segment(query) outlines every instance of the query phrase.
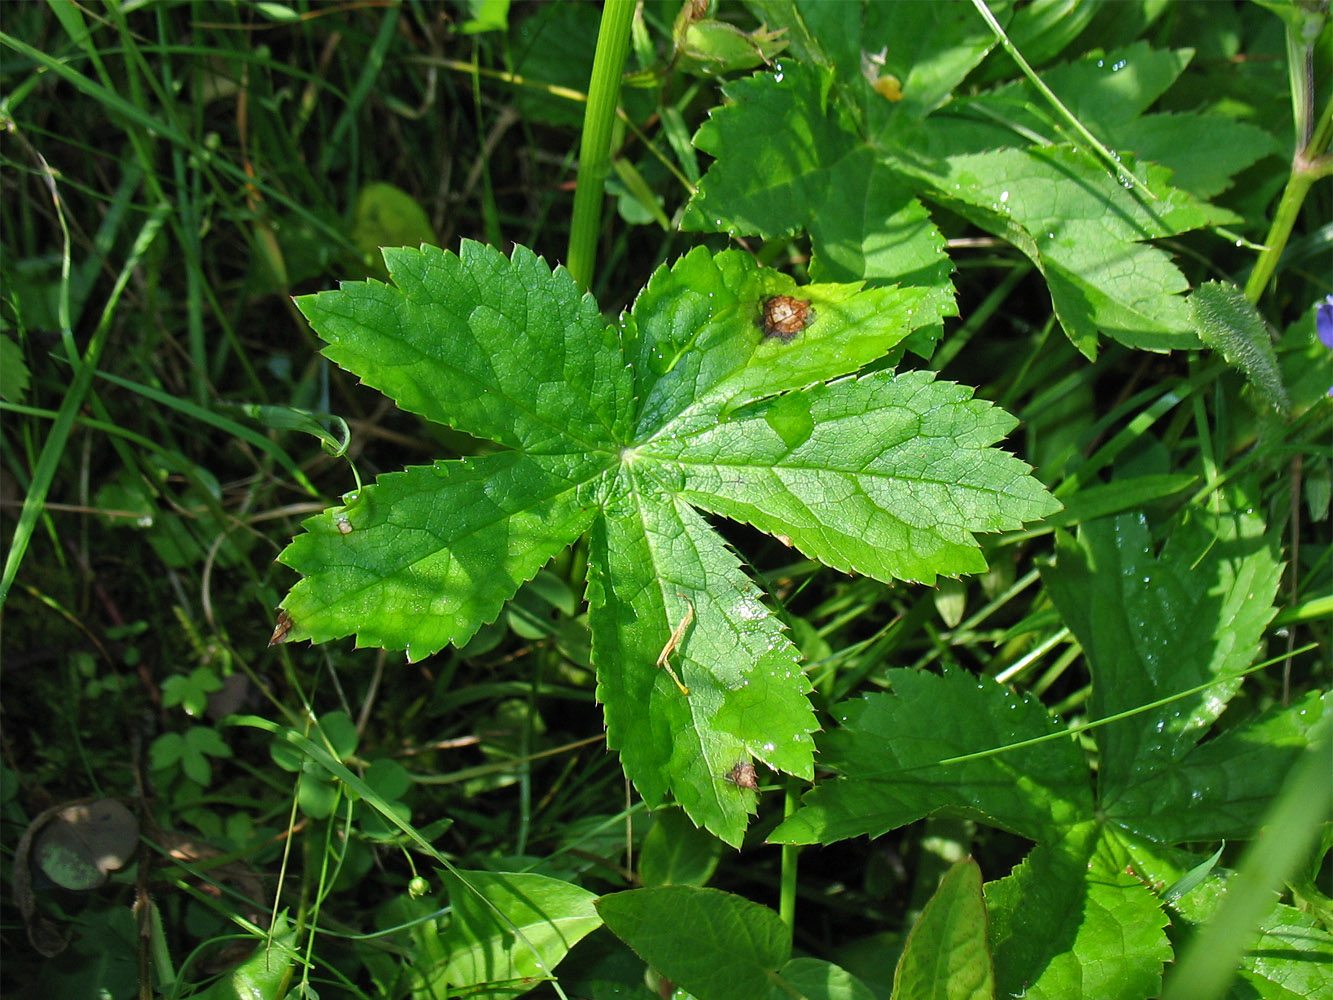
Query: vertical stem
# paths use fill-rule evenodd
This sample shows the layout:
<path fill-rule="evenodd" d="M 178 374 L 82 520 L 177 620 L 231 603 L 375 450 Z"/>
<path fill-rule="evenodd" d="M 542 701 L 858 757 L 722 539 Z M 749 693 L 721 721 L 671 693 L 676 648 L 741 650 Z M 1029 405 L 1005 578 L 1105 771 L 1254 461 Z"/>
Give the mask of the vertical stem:
<path fill-rule="evenodd" d="M 1279 202 L 1265 245 L 1245 286 L 1244 293 L 1249 302 L 1257 304 L 1275 273 L 1306 197 L 1315 180 L 1329 175 L 1329 164 L 1326 157 L 1333 134 L 1333 99 L 1325 104 L 1317 120 L 1312 116 L 1314 78 L 1313 65 L 1314 45 L 1322 31 L 1327 13 L 1312 11 L 1299 28 L 1289 23 L 1286 27 L 1288 56 L 1295 124 L 1297 128 L 1297 150 L 1293 158 L 1292 171 Z"/>
<path fill-rule="evenodd" d="M 590 288 L 593 279 L 605 179 L 610 169 L 610 140 L 617 107 L 621 76 L 628 52 L 635 0 L 605 0 L 590 83 L 581 140 L 579 165 L 566 266 L 577 282 L 585 289 Z"/>
<path fill-rule="evenodd" d="M 795 909 L 798 869 L 797 863 L 800 849 L 798 845 L 782 845 L 781 860 L 779 905 L 779 916 L 788 929 L 789 935 L 794 934 Z M 798 779 L 790 778 L 785 783 L 783 813 L 784 819 L 791 816 L 797 809 L 799 793 Z"/>

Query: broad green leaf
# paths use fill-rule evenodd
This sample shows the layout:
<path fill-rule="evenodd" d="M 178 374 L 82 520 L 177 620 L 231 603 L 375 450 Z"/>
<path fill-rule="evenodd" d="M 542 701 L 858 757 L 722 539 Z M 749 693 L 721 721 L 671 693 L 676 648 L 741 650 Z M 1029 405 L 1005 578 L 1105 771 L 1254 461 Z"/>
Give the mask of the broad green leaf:
<path fill-rule="evenodd" d="M 955 89 L 993 47 L 996 39 L 984 21 L 965 5 L 937 3 L 846 4 L 807 0 L 785 5 L 777 0 L 752 0 L 748 5 L 761 11 L 770 25 L 787 27 L 795 51 L 803 62 L 821 64 L 836 73 L 839 84 L 856 96 L 856 104 L 874 125 L 874 134 L 883 135 L 889 123 L 899 129 L 953 98 Z M 889 102 L 872 89 L 870 77 L 892 74 L 900 81 L 901 100 Z M 1001 23 L 1008 19 L 1008 11 L 996 10 Z M 901 39 L 911 39 L 911 45 L 901 45 Z M 781 67 L 784 74 L 789 67 L 785 60 Z"/>
<path fill-rule="evenodd" d="M 693 820 L 738 846 L 756 795 L 726 778 L 737 765 L 759 759 L 775 770 L 810 778 L 815 723 L 795 650 L 761 596 L 699 509 L 748 521 L 829 565 L 875 576 L 927 580 L 985 568 L 973 534 L 1015 528 L 1058 508 L 1022 463 L 991 446 L 1013 428 L 1012 419 L 962 389 L 921 373 L 847 378 L 938 318 L 929 287 L 862 289 L 859 284 L 797 284 L 740 252 L 695 251 L 654 273 L 628 313 L 609 325 L 567 274 L 518 247 L 512 257 L 466 242 L 458 256 L 429 247 L 385 251 L 394 285 L 363 281 L 298 301 L 335 360 L 419 414 L 498 443 L 507 450 L 388 474 L 308 522 L 280 559 L 305 575 L 284 601 L 277 641 L 357 636 L 357 642 L 405 650 L 412 661 L 469 640 L 561 549 L 590 532 L 589 624 L 609 739 L 644 798 L 654 807 L 672 794 Z M 765 335 L 765 303 L 776 295 L 800 300 L 804 322 L 787 337 Z"/>
<path fill-rule="evenodd" d="M 801 957 L 788 961 L 777 973 L 768 1000 L 874 1000 L 875 993 L 856 977 L 844 969 L 829 962 L 813 958 Z"/>
<path fill-rule="evenodd" d="M 300 958 L 296 946 L 298 934 L 296 927 L 290 926 L 285 913 L 279 914 L 268 934 L 244 962 L 202 991 L 191 995 L 191 1000 L 279 1000 L 286 995 L 294 965 Z"/>
<path fill-rule="evenodd" d="M 919 174 L 923 182 L 934 184 L 928 196 L 1017 247 L 1040 269 L 1048 284 L 1056 314 L 1069 339 L 1088 357 L 1094 357 L 1099 332 L 1131 347 L 1160 351 L 1198 347 L 1183 294 L 1189 287 L 1185 277 L 1164 252 L 1140 242 L 1202 226 L 1210 219 L 1189 196 L 1165 185 L 1166 170 L 1150 165 L 1142 169 L 1152 201 L 1126 189 L 1090 154 L 1068 146 L 1047 146 L 955 156 Z"/>
<path fill-rule="evenodd" d="M 452 909 L 451 923 L 439 938 L 448 955 L 446 977 L 449 983 L 461 987 L 497 984 L 489 990 L 468 990 L 469 997 L 515 997 L 552 977 L 552 971 L 577 942 L 602 923 L 594 909 L 594 894 L 567 882 L 534 873 L 515 874 L 480 871 L 458 871 L 444 874 Z M 511 979 L 525 982 L 507 984 Z"/>
<path fill-rule="evenodd" d="M 1151 49 L 1146 41 L 1140 40 L 1124 48 L 1090 54 L 1079 60 L 1044 70 L 1041 79 L 1071 112 L 1092 131 L 1115 145 L 1115 126 L 1139 117 L 1172 85 L 1189 64 L 1193 55 L 1192 50 L 1165 51 Z M 1031 84 L 1025 80 L 1023 86 L 1030 89 Z"/>
<path fill-rule="evenodd" d="M 1099 728 L 1096 737 L 1100 751 L 1099 785 L 1102 807 L 1111 816 L 1120 816 L 1119 799 L 1160 772 L 1173 771 L 1220 714 L 1241 683 L 1239 672 L 1251 662 L 1262 633 L 1274 614 L 1272 604 L 1282 569 L 1266 539 L 1264 522 L 1250 513 L 1227 513 L 1214 517 L 1196 508 L 1173 532 L 1157 556 L 1144 517 L 1128 514 L 1083 525 L 1077 542 L 1064 535 L 1057 537 L 1057 566 L 1043 570 L 1043 578 L 1061 616 L 1080 641 L 1094 676 L 1092 715 L 1098 719 L 1140 707 L 1214 679 L 1220 682 L 1204 691 Z M 1126 822 L 1143 806 L 1142 800 L 1133 795 Z M 1227 795 L 1219 788 L 1208 797 Z"/>
<path fill-rule="evenodd" d="M 1159 993 L 1163 966 L 1173 955 L 1164 931 L 1168 918 L 1150 889 L 1133 876 L 1103 868 L 1089 858 L 1094 826 L 1088 824 L 1059 847 L 1038 846 L 1012 875 L 986 886 L 986 899 L 992 922 L 991 938 L 995 957 L 997 996 L 1025 994 L 1034 1000 L 1059 1000 L 1070 997 L 1096 997 L 1108 1000 L 1144 1000 Z"/>
<path fill-rule="evenodd" d="M 725 87 L 730 104 L 715 110 L 696 135 L 696 146 L 716 158 L 684 214 L 684 227 L 774 237 L 805 228 L 812 238 L 812 274 L 821 277 L 861 277 L 927 285 L 940 292 L 949 269 L 938 234 L 914 194 L 938 203 L 1013 244 L 1033 261 L 1047 280 L 1058 317 L 1071 340 L 1089 357 L 1095 357 L 1099 333 L 1138 348 L 1162 351 L 1197 346 L 1184 296 L 1188 282 L 1166 254 L 1143 242 L 1235 218 L 1167 185 L 1169 168 L 1134 165 L 1133 145 L 1121 145 L 1125 173 L 1135 172 L 1146 191 L 1129 190 L 1091 155 L 1061 144 L 1063 135 L 1024 84 L 938 107 L 957 81 L 957 71 L 992 43 L 966 8 L 939 13 L 943 4 L 871 4 L 863 25 L 855 7 L 823 4 L 801 13 L 826 26 L 819 45 L 793 42 L 811 58 L 840 60 L 834 67 L 787 66 Z M 1189 59 L 1183 54 L 1153 51 L 1141 44 L 1117 54 L 1092 57 L 1059 69 L 1067 90 L 1082 97 L 1077 111 L 1108 132 L 1107 141 L 1140 139 L 1138 114 L 1172 82 Z M 926 24 L 909 33 L 920 44 L 876 55 L 879 26 L 868 22 L 880 19 L 942 19 L 938 38 Z M 1217 118 L 1217 136 L 1231 135 L 1243 148 L 1227 158 L 1234 172 L 1273 150 L 1227 131 L 1229 120 Z M 877 97 L 867 78 L 890 71 L 902 80 L 903 101 L 892 104 Z M 935 45 L 945 60 L 938 68 L 942 92 L 914 76 Z M 1217 168 L 1207 177 L 1196 168 L 1192 182 L 1204 194 L 1225 186 Z M 1175 168 L 1160 143 L 1148 143 L 1138 157 L 1155 156 Z M 946 313 L 952 302 L 932 296 L 932 307 Z M 950 18 L 975 21 L 960 31 Z"/>
<path fill-rule="evenodd" d="M 826 843 L 863 834 L 877 836 L 939 810 L 972 817 L 1039 841 L 1057 836 L 1093 811 L 1087 769 L 1079 748 L 1069 739 L 1051 741 L 969 761 L 941 765 L 940 761 L 1044 736 L 1062 729 L 1034 698 L 1017 695 L 991 680 L 975 678 L 956 670 L 940 676 L 903 669 L 886 672 L 891 691 L 838 705 L 834 713 L 841 725 L 820 739 L 821 764 L 838 770 L 838 778 L 820 783 L 804 797 L 801 809 L 779 826 L 769 839 L 786 843 Z"/>
<path fill-rule="evenodd" d="M 1236 286 L 1219 282 L 1205 282 L 1194 291 L 1189 300 L 1199 336 L 1207 345 L 1220 352 L 1228 363 L 1242 372 L 1267 405 L 1284 414 L 1291 406 L 1279 369 L 1275 350 L 1262 317 Z"/>
<path fill-rule="evenodd" d="M 406 650 L 415 661 L 451 643 L 461 646 L 483 624 L 494 620 L 517 587 L 590 525 L 595 511 L 581 506 L 575 486 L 600 472 L 596 461 L 585 456 L 539 455 L 507 452 L 459 461 L 447 461 L 380 476 L 375 485 L 363 489 L 355 505 L 343 517 L 352 530 L 344 532 L 329 512 L 303 522 L 306 533 L 298 536 L 279 558 L 304 576 L 282 604 L 295 623 L 289 638 L 325 641 L 356 632 L 359 644 Z"/>
<path fill-rule="evenodd" d="M 351 239 L 363 258 L 375 265 L 379 277 L 387 277 L 379 261 L 379 248 L 387 246 L 416 246 L 423 243 L 436 244 L 438 240 L 426 213 L 411 195 L 391 183 L 379 182 L 366 185 L 358 193 L 353 214 Z"/>
<path fill-rule="evenodd" d="M 1211 198 L 1227 190 L 1241 171 L 1268 156 L 1281 155 L 1282 149 L 1276 137 L 1256 125 L 1221 115 L 1177 112 L 1146 115 L 1118 126 L 1113 134 L 1116 147 L 1131 150 L 1142 160 L 1157 163 L 1172 170 L 1172 184 L 1202 199 Z M 1220 222 L 1223 212 L 1213 208 Z"/>
<path fill-rule="evenodd" d="M 987 940 L 987 916 L 982 897 L 982 873 L 976 862 L 969 857 L 951 867 L 926 905 L 910 934 L 895 971 L 893 998 L 897 1000 L 991 1000 L 995 994 L 994 976 Z"/>
<path fill-rule="evenodd" d="M 553 272 L 545 262 L 520 245 L 509 259 L 481 244 L 465 240 L 457 256 L 434 247 L 384 249 L 392 286 L 372 281 L 343 284 L 343 288 L 297 299 L 297 305 L 327 344 L 325 355 L 395 400 L 399 406 L 434 421 L 535 454 L 566 453 L 577 443 L 591 450 L 615 441 L 627 412 L 629 380 L 614 331 L 604 322 L 591 295 L 581 292 L 561 267 Z"/>
<path fill-rule="evenodd" d="M 682 886 L 667 886 L 614 893 L 597 900 L 596 908 L 609 929 L 645 961 L 678 987 L 707 1000 L 753 1000 L 770 995 L 773 975 L 788 959 L 791 951 L 790 932 L 773 910 L 720 890 Z"/>

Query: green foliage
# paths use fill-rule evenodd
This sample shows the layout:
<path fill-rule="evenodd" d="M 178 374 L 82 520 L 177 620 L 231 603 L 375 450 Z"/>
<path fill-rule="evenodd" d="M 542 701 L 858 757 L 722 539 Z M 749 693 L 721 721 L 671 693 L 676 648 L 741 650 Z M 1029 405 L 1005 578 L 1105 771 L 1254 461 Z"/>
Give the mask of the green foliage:
<path fill-rule="evenodd" d="M 684 886 L 665 886 L 608 894 L 597 901 L 597 911 L 612 932 L 673 983 L 693 994 L 732 1000 L 767 996 L 773 976 L 791 956 L 790 934 L 774 911 L 737 896 L 713 889 Z"/>
<path fill-rule="evenodd" d="M 1327 278 L 1333 34 L 1326 3 L 831 3 L 826 0 L 428 5 L 194 5 L 168 0 L 151 5 L 16 4 L 4 20 L 5 195 L 0 201 L 0 512 L 8 529 L 0 588 L 6 715 L 0 815 L 17 844 L 4 874 L 5 996 L 519 997 L 870 1000 L 916 997 L 1288 998 L 1333 995 L 1328 660 L 1333 611 L 1332 320 Z M 95 801 L 123 803 L 113 842 L 77 811 Z"/>
<path fill-rule="evenodd" d="M 454 917 L 440 941 L 445 957 L 444 980 L 457 987 L 473 987 L 496 984 L 489 989 L 469 990 L 471 995 L 489 997 L 517 996 L 530 990 L 535 980 L 545 979 L 576 943 L 602 923 L 594 909 L 595 894 L 564 881 L 537 874 L 503 874 L 479 871 L 450 873 L 447 882 Z"/>
<path fill-rule="evenodd" d="M 1240 687 L 1241 673 L 1270 617 L 1280 573 L 1257 518 L 1244 512 L 1210 517 L 1200 515 L 1178 528 L 1155 557 L 1145 525 L 1136 516 L 1094 521 L 1057 547 L 1058 563 L 1043 574 L 1053 600 L 1086 653 L 1093 678 L 1090 724 L 1099 749 L 1095 802 L 1089 791 L 1092 779 L 1081 751 L 1036 701 L 954 672 L 938 677 L 907 670 L 889 672 L 891 693 L 872 695 L 834 710 L 841 724 L 821 741 L 821 762 L 838 770 L 840 779 L 819 785 L 772 835 L 779 842 L 825 843 L 860 834 L 879 835 L 934 812 L 963 816 L 1022 835 L 1040 845 L 1014 875 L 987 890 L 1000 989 L 1053 997 L 1088 988 L 1097 996 L 1143 997 L 1154 990 L 1169 951 L 1160 929 L 1167 918 L 1139 880 L 1124 875 L 1119 858 L 1129 851 L 1139 866 L 1177 863 L 1168 845 L 1246 836 L 1261 822 L 1272 775 L 1286 773 L 1310 742 L 1313 728 L 1333 706 L 1316 690 L 1286 709 L 1278 707 L 1199 745 Z M 1114 980 L 1088 987 L 1099 975 Z"/>
<path fill-rule="evenodd" d="M 904 339 L 925 299 L 913 290 L 860 291 L 855 285 L 810 285 L 798 290 L 739 254 L 696 251 L 657 273 L 614 329 L 566 274 L 517 247 L 511 259 L 467 242 L 458 257 L 430 249 L 385 251 L 394 285 L 351 285 L 299 301 L 305 315 L 329 343 L 327 355 L 409 409 L 510 449 L 380 477 L 341 514 L 314 519 L 281 558 L 307 577 L 282 604 L 294 624 L 287 638 L 324 640 L 356 632 L 359 642 L 405 649 L 411 661 L 467 641 L 556 551 L 590 531 L 589 624 L 609 738 L 642 795 L 654 805 L 670 791 L 696 822 L 738 847 L 754 799 L 724 779 L 735 763 L 756 757 L 776 770 L 811 778 L 811 715 L 793 650 L 731 554 L 693 508 L 725 514 L 774 534 L 830 565 L 889 581 L 984 570 L 972 532 L 1013 528 L 1056 507 L 1014 458 L 990 448 L 1014 423 L 964 390 L 921 375 L 877 373 L 835 381 Z M 800 291 L 816 316 L 791 344 L 761 333 L 759 318 L 767 297 Z M 679 685 L 658 662 L 679 622 Z"/>
<path fill-rule="evenodd" d="M 149 749 L 149 762 L 154 771 L 163 772 L 162 778 L 166 780 L 177 769 L 196 784 L 207 787 L 212 781 L 213 770 L 210 758 L 224 758 L 232 756 L 231 750 L 214 729 L 194 725 L 181 734 L 173 732 L 165 733 L 155 739 Z"/>
<path fill-rule="evenodd" d="M 975 862 L 969 859 L 958 863 L 949 870 L 912 931 L 895 972 L 893 996 L 899 1000 L 967 1000 L 994 997 L 995 984 L 987 942 L 987 917 L 981 894 L 982 874 Z"/>

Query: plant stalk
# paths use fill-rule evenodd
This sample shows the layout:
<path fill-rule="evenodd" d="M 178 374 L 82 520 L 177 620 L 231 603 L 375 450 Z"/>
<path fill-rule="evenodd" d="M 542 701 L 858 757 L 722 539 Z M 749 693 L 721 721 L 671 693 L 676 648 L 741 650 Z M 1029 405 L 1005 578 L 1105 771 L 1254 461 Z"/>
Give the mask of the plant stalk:
<path fill-rule="evenodd" d="M 1333 172 L 1333 163 L 1327 155 L 1333 138 L 1333 99 L 1325 103 L 1317 121 L 1312 121 L 1314 77 L 1314 44 L 1322 32 L 1325 14 L 1311 14 L 1301 31 L 1289 23 L 1286 30 L 1294 119 L 1297 130 L 1297 150 L 1293 158 L 1292 172 L 1285 186 L 1264 245 L 1244 289 L 1245 297 L 1255 305 L 1274 276 L 1308 192 L 1315 181 Z"/>
<path fill-rule="evenodd" d="M 604 186 L 610 167 L 610 142 L 617 109 L 621 78 L 629 47 L 635 0 L 606 0 L 603 10 L 586 105 L 566 267 L 581 287 L 590 290 L 594 272 Z"/>
<path fill-rule="evenodd" d="M 779 916 L 787 928 L 789 934 L 794 936 L 796 895 L 798 874 L 798 861 L 800 846 L 792 844 L 784 844 L 781 850 L 781 863 L 779 897 Z M 783 811 L 784 820 L 794 814 L 797 809 L 800 790 L 797 779 L 789 778 L 785 785 Z"/>

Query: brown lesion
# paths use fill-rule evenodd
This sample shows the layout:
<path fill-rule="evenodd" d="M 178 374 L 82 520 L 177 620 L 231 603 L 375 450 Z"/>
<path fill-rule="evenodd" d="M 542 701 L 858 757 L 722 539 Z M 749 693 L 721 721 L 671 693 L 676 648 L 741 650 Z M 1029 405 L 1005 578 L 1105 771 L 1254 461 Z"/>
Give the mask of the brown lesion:
<path fill-rule="evenodd" d="M 774 337 L 784 342 L 789 342 L 815 321 L 816 315 L 809 300 L 801 300 L 785 295 L 776 295 L 765 300 L 762 307 L 761 326 L 765 338 Z"/>

